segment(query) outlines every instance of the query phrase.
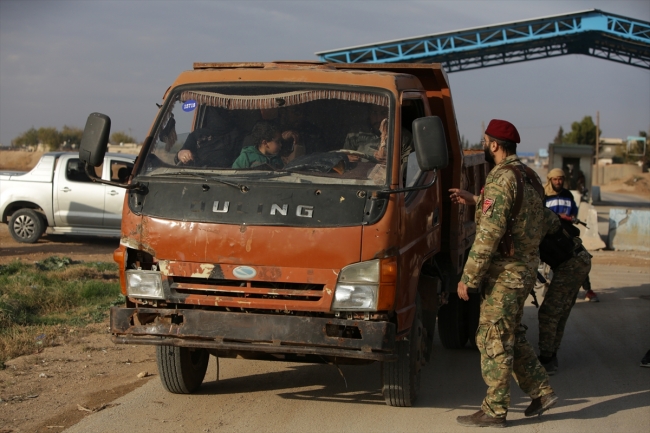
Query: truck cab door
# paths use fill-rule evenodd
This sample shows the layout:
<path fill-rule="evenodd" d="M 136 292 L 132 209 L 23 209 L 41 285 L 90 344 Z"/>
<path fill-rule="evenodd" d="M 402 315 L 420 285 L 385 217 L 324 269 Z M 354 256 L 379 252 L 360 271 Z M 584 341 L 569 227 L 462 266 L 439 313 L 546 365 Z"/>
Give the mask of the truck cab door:
<path fill-rule="evenodd" d="M 126 189 L 110 185 L 104 185 L 105 189 L 105 197 L 104 210 L 103 227 L 111 229 L 120 229 L 124 200 Z M 133 168 L 133 162 L 117 158 L 107 158 L 106 164 L 109 171 L 105 175 L 104 179 L 126 184 Z"/>
<path fill-rule="evenodd" d="M 421 260 L 415 259 L 429 256 L 440 244 L 440 182 L 438 181 L 428 189 L 413 191 L 401 195 L 400 216 L 400 257 L 401 279 L 400 283 L 405 287 L 417 287 L 417 277 L 420 272 Z M 431 115 L 425 95 L 418 92 L 403 92 L 402 97 L 400 120 L 402 129 L 412 132 L 412 124 L 415 119 Z M 434 175 L 432 172 L 420 172 L 414 152 L 408 156 L 408 162 L 401 164 L 399 187 L 409 187 L 429 183 Z M 397 299 L 397 305 L 403 307 L 414 304 L 414 290 L 402 290 L 399 295 L 403 299 Z"/>
<path fill-rule="evenodd" d="M 94 182 L 85 174 L 84 167 L 79 158 L 61 158 L 60 165 L 57 175 L 54 197 L 54 213 L 55 225 L 62 227 L 102 227 L 104 208 L 104 185 Z M 97 167 L 96 171 L 101 172 L 102 167 Z"/>

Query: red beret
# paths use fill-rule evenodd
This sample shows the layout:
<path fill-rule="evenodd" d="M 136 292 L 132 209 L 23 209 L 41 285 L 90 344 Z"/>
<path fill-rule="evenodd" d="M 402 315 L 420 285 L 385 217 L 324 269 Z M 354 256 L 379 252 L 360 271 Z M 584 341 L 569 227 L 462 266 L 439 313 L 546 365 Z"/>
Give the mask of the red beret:
<path fill-rule="evenodd" d="M 503 120 L 496 119 L 492 119 L 489 124 L 485 132 L 488 135 L 495 138 L 516 143 L 520 143 L 520 137 L 518 132 L 514 125 L 507 121 Z"/>

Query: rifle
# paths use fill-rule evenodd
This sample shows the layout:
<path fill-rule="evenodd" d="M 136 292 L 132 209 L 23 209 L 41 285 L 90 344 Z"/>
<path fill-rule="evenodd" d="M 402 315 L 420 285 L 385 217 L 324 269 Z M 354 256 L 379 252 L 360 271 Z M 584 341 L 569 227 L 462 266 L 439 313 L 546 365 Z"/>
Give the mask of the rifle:
<path fill-rule="evenodd" d="M 588 229 L 589 228 L 585 222 L 580 220 L 576 217 L 562 214 L 559 214 L 559 217 L 563 220 L 570 222 L 573 224 L 578 224 L 582 225 Z"/>
<path fill-rule="evenodd" d="M 539 308 L 539 304 L 536 295 L 534 288 L 532 288 L 530 294 L 533 298 L 532 304 L 536 306 L 536 308 Z M 540 283 L 545 284 L 549 283 L 548 282 L 544 277 L 538 270 L 537 272 L 537 279 Z"/>
<path fill-rule="evenodd" d="M 589 229 L 589 228 L 586 223 L 576 218 L 575 218 L 573 222 L 575 223 L 573 224 L 578 224 L 582 225 L 586 228 Z"/>

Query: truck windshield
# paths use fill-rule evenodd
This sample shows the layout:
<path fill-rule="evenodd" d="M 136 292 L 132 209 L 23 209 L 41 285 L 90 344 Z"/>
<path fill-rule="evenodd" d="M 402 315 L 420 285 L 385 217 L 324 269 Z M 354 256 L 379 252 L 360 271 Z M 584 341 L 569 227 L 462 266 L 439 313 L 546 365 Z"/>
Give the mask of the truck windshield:
<path fill-rule="evenodd" d="M 386 183 L 386 164 L 392 148 L 392 113 L 389 96 L 386 92 L 348 88 L 317 88 L 271 85 L 231 85 L 209 86 L 204 85 L 184 86 L 173 92 L 165 106 L 152 143 L 140 173 L 145 176 L 173 176 L 183 172 L 194 172 L 212 176 L 254 179 L 267 182 L 297 182 L 382 185 Z M 274 176 L 260 176 L 262 172 L 276 172 Z"/>

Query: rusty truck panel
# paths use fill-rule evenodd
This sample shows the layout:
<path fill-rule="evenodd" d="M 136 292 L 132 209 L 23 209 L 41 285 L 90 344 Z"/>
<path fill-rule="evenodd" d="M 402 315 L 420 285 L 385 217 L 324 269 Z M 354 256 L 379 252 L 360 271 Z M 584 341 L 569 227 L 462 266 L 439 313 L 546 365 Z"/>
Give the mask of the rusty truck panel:
<path fill-rule="evenodd" d="M 131 214 L 125 216 L 121 244 L 131 249 L 141 249 L 161 260 L 176 260 L 187 262 L 237 265 L 243 263 L 260 266 L 272 266 L 276 264 L 278 256 L 283 256 L 283 262 L 295 267 L 311 267 L 316 260 L 319 268 L 340 268 L 346 265 L 360 260 L 362 226 L 348 227 L 317 228 L 270 226 L 254 226 L 200 223 L 168 220 Z"/>
<path fill-rule="evenodd" d="M 179 345 L 186 347 L 200 347 L 218 351 L 313 354 L 335 357 L 387 361 L 394 360 L 395 328 L 392 323 L 300 316 L 253 314 L 185 309 L 121 308 L 113 307 L 111 311 L 111 328 L 116 336 L 113 341 L 131 344 Z"/>

